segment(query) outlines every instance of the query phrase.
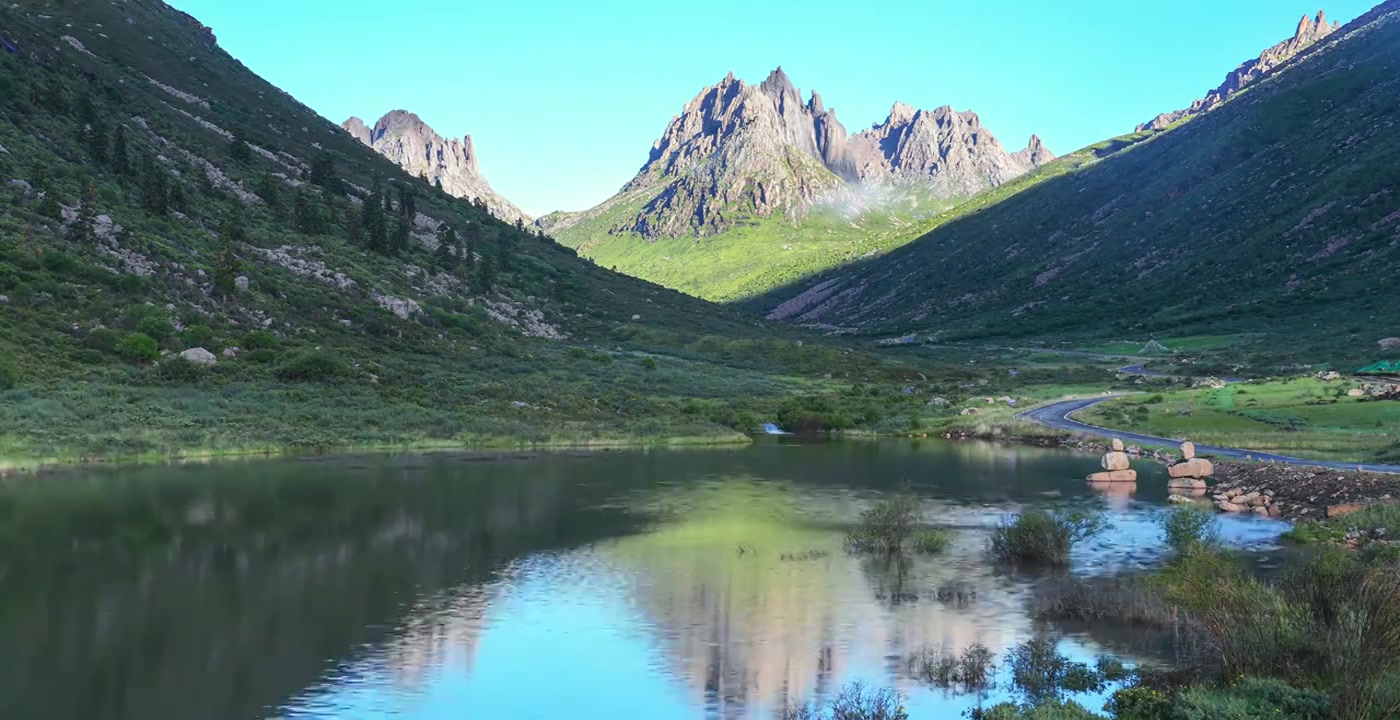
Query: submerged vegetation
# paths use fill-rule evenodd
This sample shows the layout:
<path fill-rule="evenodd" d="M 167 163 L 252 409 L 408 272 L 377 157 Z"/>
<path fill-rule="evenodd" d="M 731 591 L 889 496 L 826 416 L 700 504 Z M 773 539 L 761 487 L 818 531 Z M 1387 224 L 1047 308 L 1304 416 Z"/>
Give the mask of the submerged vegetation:
<path fill-rule="evenodd" d="M 844 543 L 849 552 L 878 554 L 889 556 L 913 552 L 927 554 L 935 554 L 943 551 L 951 541 L 947 531 L 936 528 L 923 528 L 919 526 L 918 499 L 906 494 L 898 494 L 861 513 L 859 526 L 847 533 Z"/>
<path fill-rule="evenodd" d="M 992 533 L 989 543 L 993 556 L 1003 562 L 1014 564 L 1041 564 L 1055 566 L 1069 565 L 1071 551 L 1075 544 L 1099 535 L 1110 527 L 1100 515 L 1077 512 L 1052 512 L 1040 509 L 1030 509 L 1017 514 L 1004 516 Z"/>

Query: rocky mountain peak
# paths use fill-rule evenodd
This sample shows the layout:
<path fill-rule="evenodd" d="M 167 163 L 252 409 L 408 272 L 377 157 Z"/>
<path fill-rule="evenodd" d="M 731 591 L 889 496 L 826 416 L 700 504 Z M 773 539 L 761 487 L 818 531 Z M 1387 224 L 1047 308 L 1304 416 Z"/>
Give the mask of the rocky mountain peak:
<path fill-rule="evenodd" d="M 718 233 L 749 217 L 779 214 L 796 220 L 821 201 L 853 199 L 855 184 L 923 183 L 941 197 L 962 197 L 1005 182 L 1054 157 L 1039 142 L 1014 156 L 1007 153 L 973 113 L 959 113 L 946 106 L 929 113 L 895 102 L 887 121 L 851 136 L 815 90 L 808 101 L 780 66 L 757 85 L 749 85 L 729 74 L 691 99 L 653 145 L 647 162 L 614 200 L 647 198 L 639 209 L 609 230 L 653 237 Z"/>
<path fill-rule="evenodd" d="M 1135 129 L 1139 132 L 1150 130 L 1163 130 L 1180 121 L 1214 110 L 1236 93 L 1284 65 L 1301 53 L 1338 30 L 1341 24 L 1336 22 L 1329 23 L 1324 11 L 1319 10 L 1315 18 L 1304 15 L 1297 26 L 1294 36 L 1263 51 L 1260 56 L 1245 62 L 1227 75 L 1223 83 L 1202 98 L 1195 101 L 1189 108 L 1162 114 Z"/>
<path fill-rule="evenodd" d="M 427 178 L 430 182 L 440 182 L 444 191 L 456 197 L 483 201 L 493 215 L 507 221 L 530 221 L 529 217 L 495 191 L 481 173 L 472 138 L 469 134 L 460 140 L 444 138 L 418 116 L 406 110 L 393 110 L 381 117 L 371 129 L 358 117 L 350 117 L 341 126 L 346 132 L 413 175 Z"/>

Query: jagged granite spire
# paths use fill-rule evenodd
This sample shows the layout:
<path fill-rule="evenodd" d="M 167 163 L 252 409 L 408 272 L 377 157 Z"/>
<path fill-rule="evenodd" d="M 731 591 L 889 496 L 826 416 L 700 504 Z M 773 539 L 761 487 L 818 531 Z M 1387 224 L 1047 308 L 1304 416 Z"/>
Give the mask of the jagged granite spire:
<path fill-rule="evenodd" d="M 429 181 L 440 181 L 445 192 L 456 197 L 482 200 L 493 215 L 509 222 L 531 220 L 528 216 L 494 190 L 481 173 L 472 138 L 469 134 L 461 140 L 443 138 L 415 114 L 402 110 L 394 110 L 384 115 L 371 130 L 359 117 L 351 117 L 342 124 L 343 129 L 362 143 L 370 147 L 414 176 L 426 176 Z"/>
<path fill-rule="evenodd" d="M 1139 132 L 1146 130 L 1162 130 L 1184 119 L 1211 111 L 1244 88 L 1276 69 L 1340 28 L 1340 22 L 1329 23 L 1323 10 L 1319 10 L 1315 18 L 1304 15 L 1298 25 L 1294 36 L 1265 50 L 1261 55 L 1242 64 L 1227 75 L 1223 83 L 1204 97 L 1195 101 L 1189 108 L 1162 114 L 1135 129 Z"/>
<path fill-rule="evenodd" d="M 608 232 L 634 232 L 649 238 L 719 233 L 750 218 L 778 215 L 797 220 L 819 203 L 853 201 L 859 198 L 857 185 L 919 184 L 931 187 L 939 197 L 961 197 L 1001 184 L 1055 157 L 1035 139 L 1031 148 L 1010 156 L 972 113 L 957 113 L 946 107 L 930 113 L 897 102 L 886 122 L 852 137 L 815 90 L 807 101 L 780 66 L 758 85 L 750 85 L 730 74 L 689 101 L 653 145 L 647 162 L 617 196 L 584 213 L 552 215 L 545 224 L 566 228 L 583 217 L 598 217 L 625 201 L 632 207 Z"/>
<path fill-rule="evenodd" d="M 1034 135 L 1027 150 L 1009 154 L 995 137 L 983 127 L 975 112 L 957 112 L 947 105 L 931 111 L 920 110 L 896 101 L 885 121 L 851 137 L 848 146 L 856 162 L 858 176 L 863 183 L 874 186 L 919 184 L 931 187 L 936 196 L 945 198 L 964 197 L 1005 183 L 1055 158 Z"/>

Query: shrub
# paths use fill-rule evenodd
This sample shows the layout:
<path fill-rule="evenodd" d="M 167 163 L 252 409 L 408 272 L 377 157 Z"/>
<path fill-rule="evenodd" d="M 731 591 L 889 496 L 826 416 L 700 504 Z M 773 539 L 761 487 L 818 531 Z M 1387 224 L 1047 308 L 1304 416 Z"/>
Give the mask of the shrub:
<path fill-rule="evenodd" d="M 274 362 L 278 356 L 274 350 L 264 348 L 254 350 L 244 355 L 238 356 L 254 363 L 265 364 Z"/>
<path fill-rule="evenodd" d="M 1259 720 L 1285 718 L 1292 720 L 1324 720 L 1333 716 L 1331 703 L 1326 694 L 1314 690 L 1296 687 L 1277 679 L 1246 678 L 1227 688 L 1196 687 L 1184 690 L 1172 701 L 1170 713 L 1164 715 L 1174 720 L 1215 720 L 1222 717 L 1231 720 Z M 1367 716 L 1338 715 L 1337 717 L 1351 717 L 1362 718 Z"/>
<path fill-rule="evenodd" d="M 159 357 L 159 346 L 156 340 L 150 336 L 141 332 L 134 332 L 123 338 L 118 344 L 116 349 L 119 355 L 132 362 L 151 362 Z"/>
<path fill-rule="evenodd" d="M 1180 506 L 1169 510 L 1162 522 L 1167 545 L 1177 554 L 1189 554 L 1218 546 L 1220 540 L 1219 523 L 1212 513 L 1194 506 Z"/>
<path fill-rule="evenodd" d="M 855 681 L 843 687 L 836 697 L 824 706 L 810 703 L 787 708 L 783 716 L 785 720 L 910 720 L 903 706 L 903 700 L 897 692 L 889 688 L 870 688 L 860 681 Z"/>
<path fill-rule="evenodd" d="M 279 338 L 271 332 L 264 330 L 255 330 L 246 334 L 243 338 L 241 344 L 242 348 L 248 350 L 269 350 L 278 348 L 280 344 Z"/>
<path fill-rule="evenodd" d="M 70 358 L 79 363 L 87 365 L 101 365 L 107 363 L 108 357 L 101 352 L 93 349 L 85 348 L 80 348 L 70 353 Z"/>
<path fill-rule="evenodd" d="M 136 332 L 151 337 L 158 342 L 172 337 L 176 331 L 174 325 L 168 318 L 157 315 L 146 315 L 139 320 L 136 327 Z"/>
<path fill-rule="evenodd" d="M 19 373 L 16 364 L 13 359 L 7 356 L 0 356 L 0 390 L 8 390 L 13 388 L 18 384 L 19 378 Z"/>
<path fill-rule="evenodd" d="M 348 369 L 342 361 L 329 353 L 321 351 L 305 351 L 292 356 L 277 369 L 278 376 L 285 380 L 303 382 L 324 381 L 348 375 Z"/>
<path fill-rule="evenodd" d="M 1036 704 L 1059 699 L 1067 692 L 1079 692 L 1102 691 L 1105 682 L 1095 670 L 1084 664 L 1072 661 L 1058 652 L 1057 641 L 1049 638 L 1036 638 L 1016 646 L 1008 653 L 1006 662 L 1010 669 L 1013 687 L 1025 695 L 1028 701 Z"/>
<path fill-rule="evenodd" d="M 161 378 L 172 383 L 193 383 L 202 379 L 207 373 L 207 368 L 177 355 L 159 363 L 158 372 Z"/>
<path fill-rule="evenodd" d="M 216 353 L 221 348 L 216 342 L 216 333 L 211 327 L 201 324 L 194 324 L 186 327 L 181 334 L 181 339 L 188 347 L 202 347 Z"/>
<path fill-rule="evenodd" d="M 643 369 L 648 370 L 655 370 L 657 367 L 657 363 L 655 359 L 651 357 L 644 357 L 640 364 Z"/>
<path fill-rule="evenodd" d="M 1114 577 L 1063 577 L 1038 583 L 1031 601 L 1031 612 L 1037 618 L 1050 620 L 1107 621 L 1132 625 L 1166 628 L 1175 626 L 1178 614 L 1175 608 L 1166 602 L 1159 588 L 1143 578 L 1131 576 Z"/>
<path fill-rule="evenodd" d="M 996 665 L 994 653 L 982 643 L 975 643 L 965 648 L 961 654 L 953 654 L 925 647 L 911 656 L 908 663 L 911 674 L 929 684 L 942 689 L 959 689 L 969 692 L 977 692 L 990 688 Z"/>
<path fill-rule="evenodd" d="M 918 532 L 914 539 L 914 549 L 920 553 L 931 554 L 936 554 L 945 550 L 950 543 L 950 537 L 946 531 L 939 529 L 928 529 Z"/>
<path fill-rule="evenodd" d="M 1069 564 L 1070 552 L 1075 544 L 1104 532 L 1109 526 L 1101 516 L 1081 512 L 1057 513 L 1037 509 L 1003 517 L 993 532 L 990 541 L 991 553 L 1003 562 L 1016 563 L 1035 563 L 1062 566 Z"/>
<path fill-rule="evenodd" d="M 606 364 L 610 364 L 614 362 L 613 356 L 604 352 L 600 352 L 593 355 L 592 358 L 595 362 Z"/>
<path fill-rule="evenodd" d="M 972 720 L 1102 720 L 1102 716 L 1097 715 L 1076 702 L 1052 700 L 1042 703 L 1022 706 L 1012 703 L 1003 703 L 987 708 L 975 708 L 968 711 L 968 717 Z"/>
<path fill-rule="evenodd" d="M 590 355 L 586 349 L 579 347 L 572 347 L 569 351 L 569 356 L 574 359 L 585 359 Z"/>
<path fill-rule="evenodd" d="M 123 335 L 119 332 L 108 328 L 96 328 L 89 332 L 83 341 L 84 345 L 91 349 L 108 353 L 115 353 Z"/>
<path fill-rule="evenodd" d="M 849 533 L 844 541 L 848 550 L 856 552 L 873 552 L 894 554 L 902 552 L 915 531 L 918 513 L 916 500 L 908 495 L 898 495 L 881 502 L 874 507 L 862 512 L 859 527 Z"/>

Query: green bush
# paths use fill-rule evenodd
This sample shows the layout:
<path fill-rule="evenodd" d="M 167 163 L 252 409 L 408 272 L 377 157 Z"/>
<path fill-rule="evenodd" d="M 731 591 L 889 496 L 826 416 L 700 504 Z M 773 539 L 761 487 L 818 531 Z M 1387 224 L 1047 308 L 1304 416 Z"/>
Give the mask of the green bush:
<path fill-rule="evenodd" d="M 920 532 L 914 537 L 914 547 L 918 552 L 928 554 L 936 554 L 946 550 L 951 540 L 949 535 L 946 531 L 939 529 L 928 529 Z"/>
<path fill-rule="evenodd" d="M 1195 506 L 1179 506 L 1169 510 L 1162 522 L 1167 545 L 1178 554 L 1187 554 L 1213 548 L 1219 545 L 1220 539 L 1219 524 L 1213 513 Z"/>
<path fill-rule="evenodd" d="M 108 353 L 115 353 L 123 335 L 115 330 L 108 328 L 95 328 L 83 340 L 83 344 L 90 349 Z"/>
<path fill-rule="evenodd" d="M 156 360 L 159 356 L 159 345 L 154 338 L 141 332 L 134 332 L 123 338 L 118 344 L 116 349 L 119 355 L 132 362 L 150 362 Z"/>
<path fill-rule="evenodd" d="M 173 356 L 161 362 L 158 368 L 158 372 L 161 378 L 171 383 L 182 384 L 194 383 L 204 378 L 209 370 L 205 367 L 179 356 Z"/>
<path fill-rule="evenodd" d="M 579 347 L 573 347 L 569 349 L 569 356 L 574 359 L 585 359 L 590 355 L 586 349 Z"/>
<path fill-rule="evenodd" d="M 109 360 L 108 356 L 97 350 L 86 348 L 80 348 L 70 353 L 70 358 L 76 362 L 87 365 L 100 365 L 104 364 Z"/>
<path fill-rule="evenodd" d="M 1196 687 L 1187 689 L 1180 693 L 1171 704 L 1170 711 L 1162 716 L 1174 720 L 1260 720 L 1284 718 L 1291 720 L 1325 720 L 1332 717 L 1332 703 L 1326 694 L 1314 690 L 1296 687 L 1277 679 L 1246 678 L 1227 688 Z"/>
<path fill-rule="evenodd" d="M 263 364 L 269 364 L 276 361 L 278 357 L 277 352 L 270 349 L 262 348 L 240 355 L 239 357 L 254 363 Z"/>
<path fill-rule="evenodd" d="M 287 359 L 277 370 L 278 376 L 285 380 L 301 382 L 310 382 L 325 381 L 349 375 L 349 369 L 342 361 L 329 353 L 322 351 L 303 351 Z"/>
<path fill-rule="evenodd" d="M 903 706 L 903 700 L 897 692 L 888 688 L 870 688 L 860 681 L 855 681 L 843 687 L 831 701 L 824 706 L 809 704 L 788 707 L 783 714 L 784 720 L 910 720 Z"/>
<path fill-rule="evenodd" d="M 641 367 L 646 370 L 655 370 L 657 367 L 657 363 L 655 359 L 651 357 L 645 357 L 640 363 Z"/>
<path fill-rule="evenodd" d="M 1101 516 L 1082 512 L 1054 513 L 1034 508 L 1015 515 L 1004 516 L 991 535 L 990 546 L 993 556 L 1004 562 L 1039 564 L 1062 566 L 1069 564 L 1070 552 L 1075 544 L 1104 532 L 1109 526 Z"/>
<path fill-rule="evenodd" d="M 176 331 L 172 322 L 166 317 L 158 315 L 146 315 L 139 320 L 136 326 L 136 332 L 150 337 L 158 342 L 163 341 L 173 336 Z"/>
<path fill-rule="evenodd" d="M 16 364 L 12 358 L 7 356 L 0 356 L 0 390 L 8 390 L 13 388 L 18 384 L 19 378 L 19 373 Z"/>
<path fill-rule="evenodd" d="M 188 347 L 201 347 L 216 353 L 222 348 L 216 341 L 216 333 L 210 326 L 201 324 L 194 324 L 186 327 L 180 334 L 181 341 Z"/>
<path fill-rule="evenodd" d="M 280 339 L 274 334 L 265 330 L 255 330 L 246 334 L 242 339 L 241 348 L 247 350 L 271 350 L 280 347 Z"/>
<path fill-rule="evenodd" d="M 1028 705 L 1018 705 L 1014 703 L 1003 703 L 987 708 L 975 708 L 967 712 L 970 720 L 1102 720 L 1102 716 L 1097 715 L 1075 702 L 1052 700 L 1043 703 Z"/>
<path fill-rule="evenodd" d="M 901 494 L 880 502 L 876 506 L 861 513 L 859 526 L 847 534 L 844 544 L 849 551 L 894 554 L 902 552 L 915 532 L 918 515 L 918 503 L 913 497 Z"/>
<path fill-rule="evenodd" d="M 614 357 L 608 353 L 600 352 L 593 355 L 592 358 L 595 362 L 606 364 L 610 364 L 614 362 Z"/>

